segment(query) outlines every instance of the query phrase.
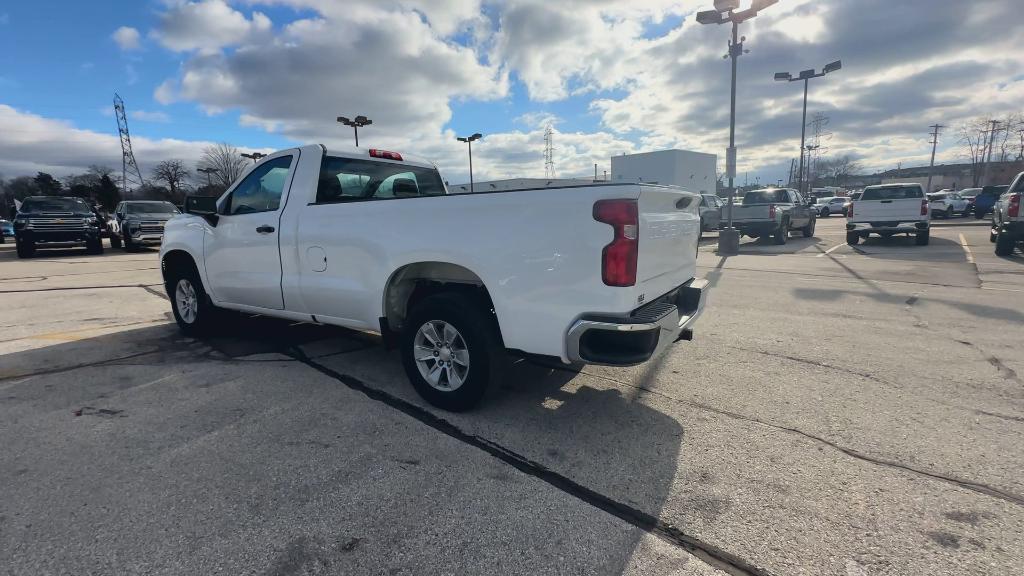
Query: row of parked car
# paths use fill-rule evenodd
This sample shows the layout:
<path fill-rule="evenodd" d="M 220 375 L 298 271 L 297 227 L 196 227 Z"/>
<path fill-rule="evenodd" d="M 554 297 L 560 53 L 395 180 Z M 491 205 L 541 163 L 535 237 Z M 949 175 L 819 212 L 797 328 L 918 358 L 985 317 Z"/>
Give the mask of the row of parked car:
<path fill-rule="evenodd" d="M 166 221 L 180 212 L 173 203 L 162 201 L 124 201 L 119 203 L 112 214 L 107 214 L 78 197 L 29 197 L 24 200 L 13 221 L 0 221 L 0 243 L 5 242 L 7 237 L 14 237 L 18 258 L 31 258 L 39 248 L 83 246 L 92 254 L 100 254 L 104 252 L 103 239 L 108 238 L 112 247 L 131 251 L 138 247 L 149 245 L 160 245 Z"/>
<path fill-rule="evenodd" d="M 914 236 L 918 245 L 929 244 L 931 219 L 973 215 L 980 219 L 992 212 L 991 241 L 996 244 L 996 255 L 1011 256 L 1018 243 L 1024 242 L 1024 215 L 1020 214 L 1024 191 L 1024 173 L 1020 173 L 1010 185 L 989 186 L 958 191 L 947 190 L 926 194 L 922 185 L 915 183 L 904 183 L 869 186 L 846 197 L 806 197 L 798 190 L 787 188 L 768 188 L 744 192 L 733 207 L 733 223 L 742 235 L 756 238 L 769 237 L 777 244 L 785 244 L 791 232 L 799 230 L 804 237 L 814 236 L 816 219 L 841 214 L 847 217 L 847 242 L 854 246 L 873 233 L 886 238 L 900 234 Z M 723 224 L 725 201 L 714 195 L 706 194 L 701 197 L 701 231 L 718 230 Z"/>

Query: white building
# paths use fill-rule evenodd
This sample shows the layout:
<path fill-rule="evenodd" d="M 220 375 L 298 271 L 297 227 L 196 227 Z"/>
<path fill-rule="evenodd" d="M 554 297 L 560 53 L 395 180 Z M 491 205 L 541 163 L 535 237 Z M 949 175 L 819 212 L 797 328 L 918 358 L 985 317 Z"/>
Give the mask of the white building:
<path fill-rule="evenodd" d="M 672 149 L 652 152 L 615 156 L 611 157 L 612 181 L 638 181 L 678 186 L 692 192 L 715 194 L 716 188 L 716 169 L 717 155 L 683 150 Z"/>

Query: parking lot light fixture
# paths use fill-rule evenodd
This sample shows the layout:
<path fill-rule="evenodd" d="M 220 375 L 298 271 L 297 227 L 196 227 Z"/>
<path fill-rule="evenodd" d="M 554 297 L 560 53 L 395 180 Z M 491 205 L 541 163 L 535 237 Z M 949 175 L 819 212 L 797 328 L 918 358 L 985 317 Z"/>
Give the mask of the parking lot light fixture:
<path fill-rule="evenodd" d="M 472 142 L 478 140 L 483 136 L 479 133 L 475 133 L 467 137 L 457 137 L 458 141 L 467 143 L 468 146 L 469 158 L 470 192 L 474 192 L 472 157 Z"/>
<path fill-rule="evenodd" d="M 208 181 L 208 188 L 212 186 L 211 175 L 219 172 L 219 169 L 212 167 L 206 167 L 202 168 L 198 168 L 197 171 L 198 172 L 206 174 Z"/>
<path fill-rule="evenodd" d="M 727 226 L 720 230 L 718 252 L 722 255 L 738 255 L 739 233 L 733 226 L 733 203 L 735 195 L 736 154 L 735 139 L 736 93 L 737 60 L 739 56 L 747 52 L 742 46 L 746 38 L 738 36 L 738 24 L 757 16 L 758 12 L 777 2 L 779 0 L 753 0 L 751 7 L 745 10 L 738 10 L 741 0 L 714 0 L 714 10 L 699 11 L 696 16 L 697 22 L 701 24 L 731 24 L 731 39 L 728 44 L 729 50 L 725 57 L 731 59 L 731 84 L 729 145 L 726 156 L 726 169 L 728 181 L 728 202 L 726 208 Z"/>
<path fill-rule="evenodd" d="M 806 129 L 806 118 L 809 80 L 815 78 L 821 77 L 832 72 L 839 71 L 842 67 L 841 60 L 837 60 L 825 65 L 821 72 L 817 72 L 813 69 L 804 70 L 798 73 L 798 77 L 794 78 L 790 72 L 778 72 L 774 74 L 774 80 L 791 82 L 803 80 L 804 84 L 803 103 L 800 149 L 801 153 L 800 158 L 800 165 L 798 171 L 797 189 L 802 193 L 804 192 L 804 183 L 803 179 L 804 169 L 804 156 Z"/>
<path fill-rule="evenodd" d="M 253 160 L 254 164 L 259 162 L 258 161 L 262 158 L 266 157 L 267 155 L 260 152 L 254 152 L 250 154 L 248 153 L 242 153 L 241 156 Z"/>
<path fill-rule="evenodd" d="M 373 124 L 372 120 L 362 115 L 358 115 L 354 119 L 350 119 L 347 117 L 341 116 L 337 117 L 337 122 L 353 127 L 356 147 L 359 147 L 358 134 L 358 128 Z"/>

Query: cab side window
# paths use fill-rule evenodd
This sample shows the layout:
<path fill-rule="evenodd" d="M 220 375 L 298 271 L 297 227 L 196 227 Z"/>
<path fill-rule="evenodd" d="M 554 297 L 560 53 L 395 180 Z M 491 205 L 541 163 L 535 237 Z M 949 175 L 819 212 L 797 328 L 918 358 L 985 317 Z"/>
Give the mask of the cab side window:
<path fill-rule="evenodd" d="M 275 211 L 279 208 L 282 194 L 287 182 L 292 156 L 282 156 L 265 162 L 255 169 L 238 184 L 232 192 L 227 202 L 224 213 L 230 215 Z"/>

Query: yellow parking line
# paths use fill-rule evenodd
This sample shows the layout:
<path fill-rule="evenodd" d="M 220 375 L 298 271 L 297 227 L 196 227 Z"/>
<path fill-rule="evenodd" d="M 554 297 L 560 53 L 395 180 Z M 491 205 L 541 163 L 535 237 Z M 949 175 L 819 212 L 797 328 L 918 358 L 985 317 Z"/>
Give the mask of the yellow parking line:
<path fill-rule="evenodd" d="M 975 260 L 972 252 L 963 233 L 959 233 L 959 238 L 962 246 L 966 254 L 967 261 L 972 264 L 974 264 Z"/>

